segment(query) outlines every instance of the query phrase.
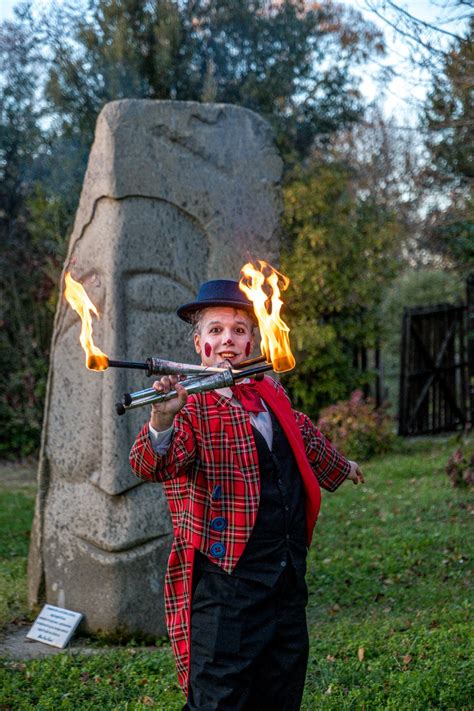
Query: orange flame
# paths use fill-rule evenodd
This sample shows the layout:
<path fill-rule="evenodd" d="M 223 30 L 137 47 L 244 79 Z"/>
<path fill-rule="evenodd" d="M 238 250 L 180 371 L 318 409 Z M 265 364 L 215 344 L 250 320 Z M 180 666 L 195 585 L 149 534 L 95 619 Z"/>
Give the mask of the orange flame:
<path fill-rule="evenodd" d="M 290 280 L 263 260 L 257 260 L 259 266 L 258 270 L 250 263 L 245 264 L 241 269 L 242 277 L 239 283 L 239 287 L 253 303 L 262 339 L 260 344 L 262 353 L 271 364 L 276 372 L 284 372 L 294 369 L 296 361 L 291 351 L 289 340 L 289 329 L 286 323 L 280 318 L 280 312 L 283 302 L 280 298 L 280 293 L 288 288 Z M 270 310 L 266 309 L 269 301 Z M 271 296 L 267 293 L 270 288 Z"/>
<path fill-rule="evenodd" d="M 67 301 L 70 305 L 79 315 L 81 319 L 82 325 L 80 337 L 80 342 L 86 354 L 86 367 L 91 370 L 104 370 L 108 368 L 108 358 L 99 348 L 94 345 L 92 335 L 92 322 L 91 311 L 98 318 L 100 317 L 96 308 L 89 298 L 82 284 L 74 280 L 68 271 L 65 276 L 65 286 L 64 295 Z"/>

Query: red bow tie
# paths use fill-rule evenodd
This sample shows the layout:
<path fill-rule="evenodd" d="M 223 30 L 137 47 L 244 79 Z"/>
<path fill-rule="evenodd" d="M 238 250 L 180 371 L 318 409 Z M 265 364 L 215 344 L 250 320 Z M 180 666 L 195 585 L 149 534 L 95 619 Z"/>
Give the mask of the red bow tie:
<path fill-rule="evenodd" d="M 257 413 L 266 411 L 262 403 L 260 396 L 257 391 L 255 382 L 253 381 L 243 384 L 238 384 L 231 387 L 232 392 L 235 398 L 240 401 L 244 409 L 250 412 Z"/>

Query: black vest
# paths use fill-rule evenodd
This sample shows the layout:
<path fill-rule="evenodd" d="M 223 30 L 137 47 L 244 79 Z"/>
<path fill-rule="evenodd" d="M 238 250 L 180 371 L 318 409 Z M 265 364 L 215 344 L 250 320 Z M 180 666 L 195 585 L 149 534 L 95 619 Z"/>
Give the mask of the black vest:
<path fill-rule="evenodd" d="M 269 410 L 271 416 L 273 431 L 272 451 L 269 449 L 265 439 L 256 428 L 252 427 L 257 450 L 260 476 L 260 499 L 259 508 L 255 524 L 243 554 L 231 575 L 237 577 L 259 581 L 272 587 L 286 567 L 291 564 L 299 577 L 304 578 L 306 567 L 306 521 L 304 507 L 304 491 L 300 473 L 287 438 L 274 414 Z M 222 569 L 197 551 L 195 563 L 198 570 L 227 574 Z"/>

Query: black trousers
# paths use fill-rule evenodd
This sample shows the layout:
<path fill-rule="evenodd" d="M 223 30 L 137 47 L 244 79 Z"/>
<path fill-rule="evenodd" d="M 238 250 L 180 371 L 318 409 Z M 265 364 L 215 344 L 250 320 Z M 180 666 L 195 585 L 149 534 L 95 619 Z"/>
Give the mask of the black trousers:
<path fill-rule="evenodd" d="M 282 574 L 274 587 L 270 588 L 263 583 L 205 571 L 199 573 L 194 592 L 191 616 L 190 677 L 188 701 L 182 711 L 296 711 L 300 708 L 304 685 L 308 656 L 308 638 L 305 609 L 307 601 L 307 590 L 304 580 L 299 580 L 290 564 Z"/>

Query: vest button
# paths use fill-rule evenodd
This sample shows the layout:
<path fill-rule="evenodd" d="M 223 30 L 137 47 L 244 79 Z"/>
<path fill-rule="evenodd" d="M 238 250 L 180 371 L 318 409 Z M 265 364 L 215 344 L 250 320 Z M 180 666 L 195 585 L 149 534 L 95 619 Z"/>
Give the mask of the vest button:
<path fill-rule="evenodd" d="M 227 520 L 223 517 L 219 516 L 213 518 L 210 523 L 210 528 L 215 531 L 220 531 L 218 532 L 225 530 L 227 526 Z"/>
<path fill-rule="evenodd" d="M 224 544 L 220 543 L 215 543 L 210 546 L 210 547 L 209 551 L 212 556 L 216 558 L 220 558 L 224 557 L 226 552 L 226 548 Z"/>
<path fill-rule="evenodd" d="M 222 489 L 220 485 L 216 485 L 213 489 L 211 496 L 212 500 L 217 501 L 221 499 L 222 493 Z"/>

